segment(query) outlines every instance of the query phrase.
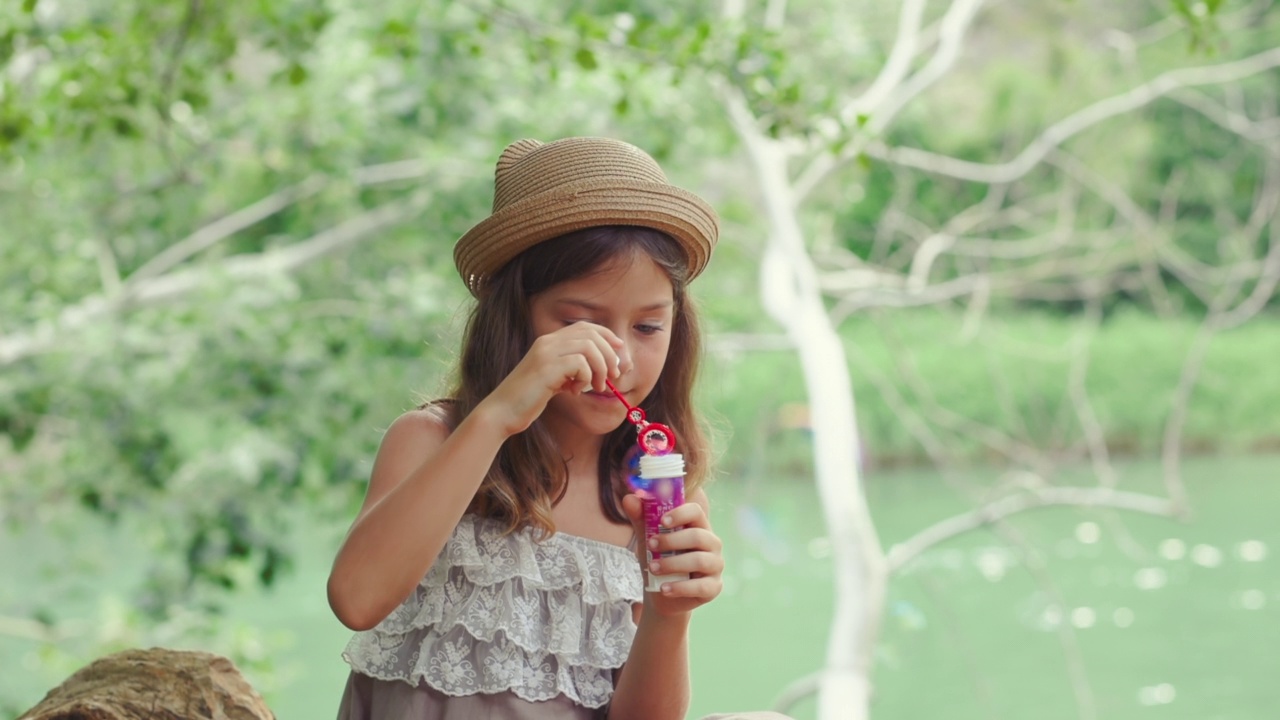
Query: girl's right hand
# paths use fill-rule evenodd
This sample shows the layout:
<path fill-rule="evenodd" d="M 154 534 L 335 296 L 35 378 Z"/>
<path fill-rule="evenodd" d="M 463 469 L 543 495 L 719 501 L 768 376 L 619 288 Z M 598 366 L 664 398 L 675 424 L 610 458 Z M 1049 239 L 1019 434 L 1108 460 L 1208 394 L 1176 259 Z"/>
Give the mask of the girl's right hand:
<path fill-rule="evenodd" d="M 623 352 L 624 343 L 615 333 L 602 326 L 586 322 L 578 322 L 536 338 L 525 356 L 515 368 L 482 403 L 494 405 L 510 436 L 527 429 L 543 411 L 550 400 L 557 393 L 577 394 L 589 390 L 608 392 L 606 380 L 615 379 L 625 372 L 629 363 Z"/>

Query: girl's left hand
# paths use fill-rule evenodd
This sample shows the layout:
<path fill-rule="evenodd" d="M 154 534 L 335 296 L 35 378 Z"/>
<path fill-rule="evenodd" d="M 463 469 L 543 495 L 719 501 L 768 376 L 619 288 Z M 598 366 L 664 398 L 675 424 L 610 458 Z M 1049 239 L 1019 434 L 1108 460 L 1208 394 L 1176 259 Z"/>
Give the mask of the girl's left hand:
<path fill-rule="evenodd" d="M 677 555 L 655 559 L 656 567 L 648 566 L 644 568 L 647 573 L 664 574 L 688 574 L 690 579 L 663 584 L 661 592 L 645 592 L 645 609 L 667 617 L 685 614 L 717 597 L 723 588 L 722 574 L 724 568 L 721 539 L 712 531 L 707 512 L 707 498 L 700 489 L 682 505 L 670 511 L 664 519 L 664 527 L 676 527 L 681 529 L 659 535 L 650 541 L 656 545 L 650 548 L 655 555 L 671 551 L 684 551 Z M 642 563 L 646 561 L 642 504 L 638 496 L 630 494 L 623 498 L 623 509 L 632 522 L 636 535 L 642 541 L 637 553 Z"/>

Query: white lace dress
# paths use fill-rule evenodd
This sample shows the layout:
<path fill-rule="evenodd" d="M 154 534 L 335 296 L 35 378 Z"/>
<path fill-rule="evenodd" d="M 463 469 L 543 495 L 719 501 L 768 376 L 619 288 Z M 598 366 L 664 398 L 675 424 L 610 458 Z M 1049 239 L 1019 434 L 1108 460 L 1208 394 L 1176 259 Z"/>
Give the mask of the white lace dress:
<path fill-rule="evenodd" d="M 560 532 L 541 542 L 529 528 L 504 536 L 501 523 L 466 514 L 415 591 L 375 628 L 355 634 L 342 655 L 352 669 L 338 718 L 364 720 L 411 717 L 417 720 L 451 720 L 455 718 L 590 718 L 599 715 L 612 696 L 614 672 L 625 662 L 635 633 L 631 604 L 642 600 L 642 574 L 633 550 Z"/>

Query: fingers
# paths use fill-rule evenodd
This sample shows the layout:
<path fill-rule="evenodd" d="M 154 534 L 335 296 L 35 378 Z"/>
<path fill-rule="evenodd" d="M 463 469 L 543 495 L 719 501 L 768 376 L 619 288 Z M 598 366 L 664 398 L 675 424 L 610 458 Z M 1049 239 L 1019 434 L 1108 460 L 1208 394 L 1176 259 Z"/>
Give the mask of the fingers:
<path fill-rule="evenodd" d="M 686 528 L 673 532 L 660 534 L 650 538 L 648 542 L 648 548 L 655 553 L 662 553 L 676 551 L 687 551 L 694 550 L 720 553 L 723 547 L 721 539 L 712 532 L 704 528 Z"/>
<path fill-rule="evenodd" d="M 623 341 L 606 328 L 589 323 L 581 322 L 565 328 L 564 332 L 576 334 L 575 338 L 561 347 L 559 351 L 562 356 L 579 354 L 586 358 L 592 369 L 590 384 L 596 392 L 603 392 L 607 390 L 606 380 L 619 377 L 623 371 L 622 366 L 622 357 L 618 354 L 624 345 Z"/>
<path fill-rule="evenodd" d="M 640 497 L 633 493 L 628 493 L 622 499 L 622 508 L 624 513 L 634 526 L 642 526 L 643 519 L 642 515 L 643 511 L 643 505 Z"/>
<path fill-rule="evenodd" d="M 649 569 L 651 573 L 659 575 L 678 574 L 686 574 L 704 576 L 718 576 L 724 571 L 724 563 L 722 555 L 712 552 L 699 551 L 695 552 L 687 552 L 667 557 L 656 558 L 649 563 Z"/>
<path fill-rule="evenodd" d="M 604 392 L 607 388 L 605 383 L 607 378 L 615 377 L 617 362 L 617 354 L 600 338 L 587 337 L 576 340 L 572 343 L 567 345 L 561 350 L 562 356 L 569 357 L 580 357 L 585 360 L 588 367 L 588 373 L 583 377 L 577 378 L 585 381 L 583 388 L 589 387 L 598 392 Z"/>
<path fill-rule="evenodd" d="M 710 530 L 710 522 L 703 507 L 695 502 L 686 502 L 667 513 L 663 519 L 663 525 L 667 527 L 695 527 Z"/>
<path fill-rule="evenodd" d="M 708 576 L 662 584 L 662 596 L 668 598 L 687 598 L 708 601 L 718 596 L 723 588 L 723 583 L 719 576 Z"/>

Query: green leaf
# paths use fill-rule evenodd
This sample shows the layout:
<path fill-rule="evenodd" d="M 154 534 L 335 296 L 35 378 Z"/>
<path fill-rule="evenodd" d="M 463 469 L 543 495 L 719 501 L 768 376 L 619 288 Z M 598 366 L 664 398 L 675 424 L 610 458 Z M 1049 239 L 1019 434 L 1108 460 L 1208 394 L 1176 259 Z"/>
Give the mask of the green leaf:
<path fill-rule="evenodd" d="M 23 0 L 22 10 L 27 13 L 32 13 L 38 4 L 39 0 Z"/>
<path fill-rule="evenodd" d="M 585 70 L 594 70 L 598 67 L 598 63 L 594 53 L 590 49 L 583 47 L 578 50 L 574 56 L 577 63 Z"/>
<path fill-rule="evenodd" d="M 306 81 L 308 76 L 308 72 L 304 66 L 297 62 L 293 62 L 289 67 L 287 76 L 288 80 L 291 85 L 299 85 Z"/>

